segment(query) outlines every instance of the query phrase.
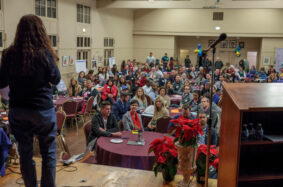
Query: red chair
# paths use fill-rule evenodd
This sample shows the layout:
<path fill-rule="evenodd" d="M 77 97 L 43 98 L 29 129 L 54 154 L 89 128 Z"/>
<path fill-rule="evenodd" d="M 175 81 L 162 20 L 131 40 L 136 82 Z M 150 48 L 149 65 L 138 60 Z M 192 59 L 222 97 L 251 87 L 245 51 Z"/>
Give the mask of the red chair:
<path fill-rule="evenodd" d="M 66 113 L 63 111 L 58 111 L 56 112 L 57 126 L 57 136 L 59 135 L 63 135 L 63 128 L 65 123 L 66 117 Z"/>
<path fill-rule="evenodd" d="M 92 95 L 88 100 L 84 107 L 83 107 L 82 111 L 78 112 L 78 116 L 81 117 L 82 117 L 83 121 L 84 124 L 85 120 L 84 118 L 88 115 L 90 115 L 90 110 L 91 112 L 94 101 L 94 97 Z"/>
<path fill-rule="evenodd" d="M 63 111 L 58 111 L 56 112 L 57 126 L 57 132 L 56 139 L 60 148 L 61 148 L 60 158 L 63 160 L 66 160 L 70 158 L 71 156 L 69 149 L 67 145 L 63 136 L 63 130 L 66 118 L 66 113 Z"/>
<path fill-rule="evenodd" d="M 83 125 L 83 129 L 85 137 L 86 142 L 87 144 L 88 138 L 88 137 L 91 131 L 91 127 L 92 125 L 91 120 L 87 122 Z"/>
<path fill-rule="evenodd" d="M 168 132 L 168 128 L 171 118 L 169 117 L 162 117 L 164 118 L 160 118 L 157 120 L 156 131 L 157 132 L 162 133 L 166 133 Z"/>
<path fill-rule="evenodd" d="M 150 97 L 150 96 L 145 94 L 146 99 L 147 101 L 147 105 L 149 105 L 147 106 L 152 105 L 152 101 Z"/>
<path fill-rule="evenodd" d="M 70 100 L 65 101 L 62 105 L 62 108 L 63 110 L 66 114 L 66 118 L 70 118 L 71 120 L 71 125 L 73 125 L 73 121 L 75 118 L 75 121 L 77 129 L 78 131 L 77 115 L 77 111 L 78 103 L 76 101 Z"/>

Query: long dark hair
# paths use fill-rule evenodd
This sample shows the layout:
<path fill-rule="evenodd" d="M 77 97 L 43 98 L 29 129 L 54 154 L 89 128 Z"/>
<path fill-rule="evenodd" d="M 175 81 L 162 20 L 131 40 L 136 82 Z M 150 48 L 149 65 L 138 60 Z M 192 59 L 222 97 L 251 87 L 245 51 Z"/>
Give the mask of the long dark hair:
<path fill-rule="evenodd" d="M 9 66 L 12 68 L 9 68 L 10 74 L 32 75 L 38 65 L 39 64 L 35 64 L 38 58 L 42 59 L 46 59 L 38 62 L 45 63 L 42 65 L 48 66 L 49 62 L 47 56 L 49 51 L 49 55 L 57 62 L 57 57 L 54 50 L 51 46 L 50 40 L 46 32 L 46 30 L 41 19 L 34 15 L 30 14 L 22 17 L 18 23 L 15 37 L 14 41 L 11 45 L 5 52 L 9 59 Z"/>

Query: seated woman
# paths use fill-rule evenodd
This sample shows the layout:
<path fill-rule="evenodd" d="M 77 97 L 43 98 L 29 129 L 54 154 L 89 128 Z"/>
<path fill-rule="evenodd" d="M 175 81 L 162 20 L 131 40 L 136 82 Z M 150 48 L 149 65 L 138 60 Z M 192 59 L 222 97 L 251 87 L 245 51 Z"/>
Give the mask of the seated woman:
<path fill-rule="evenodd" d="M 112 106 L 116 100 L 118 92 L 118 90 L 116 86 L 112 84 L 114 83 L 111 81 L 113 80 L 109 79 L 104 86 L 103 90 L 102 91 L 102 99 L 103 101 L 108 100 L 111 104 Z"/>
<path fill-rule="evenodd" d="M 169 95 L 173 95 L 174 94 L 173 91 L 173 85 L 171 81 L 169 79 L 166 83 L 165 89 L 166 88 L 168 96 Z"/>
<path fill-rule="evenodd" d="M 162 98 L 164 100 L 164 104 L 166 108 L 170 108 L 169 107 L 171 103 L 170 102 L 170 98 L 167 94 L 166 88 L 165 87 L 161 87 L 159 90 L 159 95 L 158 96 Z"/>
<path fill-rule="evenodd" d="M 85 76 L 85 72 L 83 71 L 81 71 L 78 76 L 78 84 L 82 87 L 83 86 L 83 82 L 86 80 Z"/>
<path fill-rule="evenodd" d="M 158 118 L 159 119 L 165 117 L 169 117 L 169 113 L 168 108 L 167 110 L 164 104 L 164 100 L 159 96 L 155 99 L 154 106 L 154 114 L 152 119 L 149 123 L 147 127 L 147 131 L 148 130 L 152 131 L 155 130 Z"/>
<path fill-rule="evenodd" d="M 72 78 L 70 81 L 69 87 L 67 88 L 67 92 L 69 96 L 77 96 L 81 93 L 82 89 L 81 86 L 80 86 L 75 78 Z"/>
<path fill-rule="evenodd" d="M 93 96 L 95 98 L 97 96 L 98 92 L 93 86 L 91 80 L 87 80 L 86 83 L 86 88 L 83 89 L 80 95 L 83 96 L 86 101 L 87 99 L 88 101 L 89 97 Z"/>
<path fill-rule="evenodd" d="M 130 105 L 130 111 L 129 111 L 125 114 L 124 114 L 122 119 L 123 125 L 125 131 L 138 130 L 144 130 L 143 128 L 141 115 L 137 113 L 138 107 L 139 107 L 139 103 L 138 101 L 134 99 L 135 100 L 131 100 Z"/>
<path fill-rule="evenodd" d="M 144 92 L 143 88 L 139 87 L 136 92 L 136 95 L 132 98 L 138 101 L 139 102 L 139 106 L 138 111 L 139 109 L 142 113 L 148 105 L 146 97 L 144 93 Z"/>

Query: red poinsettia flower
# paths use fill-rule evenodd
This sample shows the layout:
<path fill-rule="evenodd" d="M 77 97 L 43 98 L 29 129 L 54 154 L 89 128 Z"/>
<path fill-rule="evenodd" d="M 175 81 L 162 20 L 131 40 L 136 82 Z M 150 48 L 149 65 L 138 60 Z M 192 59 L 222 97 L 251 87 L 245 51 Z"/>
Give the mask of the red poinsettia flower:
<path fill-rule="evenodd" d="M 219 158 L 217 158 L 213 161 L 212 165 L 217 169 L 218 169 L 219 162 Z"/>
<path fill-rule="evenodd" d="M 202 154 L 207 155 L 207 145 L 205 144 L 201 144 L 198 149 L 197 152 L 197 159 L 200 154 L 200 153 L 204 153 Z M 211 145 L 213 146 L 210 146 L 210 154 L 214 155 L 215 157 L 218 153 L 218 152 L 215 145 Z"/>

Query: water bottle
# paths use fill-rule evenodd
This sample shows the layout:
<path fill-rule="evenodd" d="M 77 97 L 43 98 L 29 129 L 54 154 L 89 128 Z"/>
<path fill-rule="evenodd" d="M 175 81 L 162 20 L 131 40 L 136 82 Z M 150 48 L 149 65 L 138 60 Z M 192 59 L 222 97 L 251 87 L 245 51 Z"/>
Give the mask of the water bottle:
<path fill-rule="evenodd" d="M 243 141 L 244 141 L 248 140 L 249 136 L 249 131 L 247 125 L 248 124 L 243 124 L 241 135 L 242 142 Z"/>
<path fill-rule="evenodd" d="M 249 133 L 249 139 L 251 140 L 255 139 L 255 134 L 256 136 L 255 131 L 255 130 L 253 126 L 253 123 L 249 123 L 249 128 L 248 126 L 249 131 L 248 129 Z"/>
<path fill-rule="evenodd" d="M 263 132 L 262 124 L 260 123 L 257 124 L 257 128 L 256 132 L 257 138 L 258 140 L 262 140 L 264 135 L 264 130 Z"/>

